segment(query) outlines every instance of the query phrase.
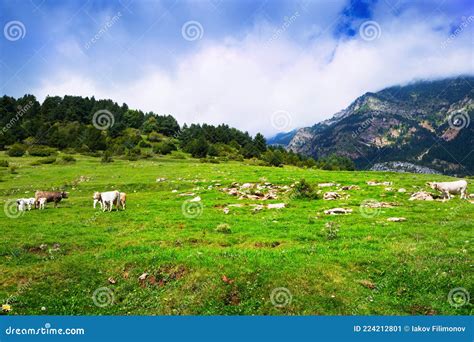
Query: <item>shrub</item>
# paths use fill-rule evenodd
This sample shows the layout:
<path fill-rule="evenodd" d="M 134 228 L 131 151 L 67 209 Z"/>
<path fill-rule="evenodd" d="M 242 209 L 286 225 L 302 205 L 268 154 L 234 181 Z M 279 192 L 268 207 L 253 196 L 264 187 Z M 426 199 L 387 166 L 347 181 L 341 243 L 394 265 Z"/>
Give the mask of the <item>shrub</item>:
<path fill-rule="evenodd" d="M 332 240 L 337 239 L 340 226 L 340 225 L 335 222 L 327 222 L 325 225 L 326 237 L 328 240 Z"/>
<path fill-rule="evenodd" d="M 178 160 L 186 159 L 186 154 L 182 152 L 177 151 L 173 151 L 171 154 L 171 157 L 174 159 L 180 159 Z"/>
<path fill-rule="evenodd" d="M 39 163 L 44 164 L 51 164 L 55 162 L 56 162 L 56 157 L 46 157 L 48 158 L 43 158 L 38 160 Z"/>
<path fill-rule="evenodd" d="M 164 155 L 170 154 L 172 152 L 177 150 L 177 149 L 176 145 L 171 142 L 164 141 L 166 142 L 157 143 L 153 148 L 153 152 Z"/>
<path fill-rule="evenodd" d="M 9 162 L 6 160 L 0 160 L 0 167 L 7 167 L 9 166 Z"/>
<path fill-rule="evenodd" d="M 56 150 L 52 148 L 45 146 L 39 146 L 35 145 L 28 148 L 28 154 L 31 156 L 47 157 L 52 155 L 56 153 Z"/>
<path fill-rule="evenodd" d="M 104 163 L 109 163 L 113 162 L 113 160 L 110 152 L 109 151 L 105 151 L 101 159 L 101 162 Z"/>
<path fill-rule="evenodd" d="M 17 143 L 16 143 L 12 145 L 11 145 L 7 153 L 10 157 L 20 157 L 24 155 L 27 149 L 25 145 Z"/>
<path fill-rule="evenodd" d="M 62 162 L 67 163 L 72 163 L 76 162 L 76 160 L 73 156 L 69 155 L 63 155 L 61 158 Z"/>
<path fill-rule="evenodd" d="M 152 131 L 148 136 L 148 141 L 153 142 L 161 142 L 163 140 L 163 136 L 160 134 L 154 131 Z"/>
<path fill-rule="evenodd" d="M 275 151 L 267 150 L 262 156 L 262 160 L 264 160 L 270 166 L 274 166 L 279 167 L 283 165 L 283 159 L 282 152 L 278 151 L 279 150 Z"/>
<path fill-rule="evenodd" d="M 224 223 L 223 224 L 219 224 L 215 230 L 216 232 L 226 234 L 230 234 L 231 232 L 230 226 L 228 224 Z"/>
<path fill-rule="evenodd" d="M 11 165 L 9 168 L 9 172 L 12 174 L 17 174 L 17 171 L 18 167 L 14 165 Z"/>
<path fill-rule="evenodd" d="M 300 181 L 296 183 L 294 187 L 292 193 L 292 198 L 309 199 L 317 199 L 318 195 L 316 191 L 312 185 L 308 183 L 305 179 L 301 179 Z"/>

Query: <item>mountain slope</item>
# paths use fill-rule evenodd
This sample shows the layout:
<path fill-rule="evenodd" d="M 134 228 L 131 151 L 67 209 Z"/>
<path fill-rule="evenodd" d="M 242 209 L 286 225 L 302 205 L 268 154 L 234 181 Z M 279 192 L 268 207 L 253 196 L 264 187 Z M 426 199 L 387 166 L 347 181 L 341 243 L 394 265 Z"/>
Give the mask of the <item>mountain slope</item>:
<path fill-rule="evenodd" d="M 425 81 L 403 86 L 391 87 L 376 93 L 367 93 L 357 99 L 349 106 L 329 119 L 310 127 L 299 129 L 286 148 L 290 150 L 319 158 L 335 153 L 349 157 L 354 160 L 359 168 L 370 168 L 376 163 L 395 161 L 402 161 L 432 168 L 445 173 L 465 175 L 474 173 L 474 138 L 474 77 L 469 76 L 435 81 Z"/>

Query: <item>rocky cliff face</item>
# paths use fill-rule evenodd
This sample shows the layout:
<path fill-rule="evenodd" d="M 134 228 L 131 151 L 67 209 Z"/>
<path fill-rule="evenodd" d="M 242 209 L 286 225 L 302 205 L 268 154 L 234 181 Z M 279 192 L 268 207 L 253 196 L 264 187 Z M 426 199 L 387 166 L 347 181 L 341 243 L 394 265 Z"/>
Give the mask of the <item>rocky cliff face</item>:
<path fill-rule="evenodd" d="M 327 120 L 310 127 L 299 129 L 286 148 L 290 150 L 318 158 L 335 153 L 349 157 L 354 160 L 359 168 L 372 168 L 375 164 L 393 161 L 408 162 L 415 165 L 428 167 L 445 173 L 464 175 L 474 173 L 474 89 L 474 77 L 459 77 L 440 81 L 420 82 L 405 86 L 391 87 L 376 93 L 367 93 L 357 99 L 347 108 Z"/>

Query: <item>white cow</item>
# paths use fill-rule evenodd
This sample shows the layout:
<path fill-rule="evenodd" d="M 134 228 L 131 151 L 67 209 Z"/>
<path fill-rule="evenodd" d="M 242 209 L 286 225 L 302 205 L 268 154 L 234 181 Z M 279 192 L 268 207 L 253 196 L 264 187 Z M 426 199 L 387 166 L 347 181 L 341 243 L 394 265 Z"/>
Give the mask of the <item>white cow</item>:
<path fill-rule="evenodd" d="M 35 200 L 36 202 L 35 198 L 28 198 L 27 200 L 26 198 L 26 203 L 29 211 L 30 209 L 31 211 L 32 206 L 35 207 Z"/>
<path fill-rule="evenodd" d="M 109 213 L 111 211 L 114 204 L 117 208 L 117 210 L 119 209 L 120 193 L 117 191 L 110 191 L 108 192 L 104 192 L 100 193 L 100 199 L 102 207 L 102 210 L 105 211 L 108 209 Z"/>
<path fill-rule="evenodd" d="M 40 210 L 44 210 L 45 208 L 45 203 L 47 202 L 47 198 L 43 197 L 42 197 L 38 199 L 39 207 Z"/>
<path fill-rule="evenodd" d="M 429 182 L 426 184 L 432 188 L 432 189 L 440 191 L 443 195 L 443 200 L 450 199 L 450 194 L 460 194 L 460 199 L 467 199 L 466 191 L 467 189 L 467 181 L 463 180 L 457 180 L 459 181 L 445 182 Z"/>
<path fill-rule="evenodd" d="M 23 199 L 18 199 L 16 200 L 17 204 L 17 210 L 20 211 L 25 211 L 27 207 L 27 200 L 22 198 Z"/>
<path fill-rule="evenodd" d="M 101 197 L 101 193 L 99 192 L 95 192 L 93 196 L 93 206 L 95 210 L 97 203 L 99 203 L 101 209 L 103 209 L 103 206 Z"/>

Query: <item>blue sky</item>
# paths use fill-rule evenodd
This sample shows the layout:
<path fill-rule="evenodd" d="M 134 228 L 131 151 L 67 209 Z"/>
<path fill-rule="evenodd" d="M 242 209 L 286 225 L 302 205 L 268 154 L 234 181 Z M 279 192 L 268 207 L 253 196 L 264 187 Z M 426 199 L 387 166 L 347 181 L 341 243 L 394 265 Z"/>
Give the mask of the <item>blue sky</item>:
<path fill-rule="evenodd" d="M 112 1 L 60 1 L 36 0 L 12 1 L 0 0 L 0 21 L 4 30 L 0 42 L 0 93 L 14 96 L 32 93 L 42 101 L 46 95 L 78 95 L 112 99 L 146 111 L 174 115 L 180 123 L 189 122 L 227 123 L 253 133 L 260 131 L 270 134 L 312 124 L 329 117 L 363 93 L 420 79 L 432 79 L 474 73 L 474 6 L 472 0 L 443 1 L 374 0 L 360 1 L 327 0 L 321 1 L 225 1 L 221 0 L 173 1 L 130 0 Z"/>

